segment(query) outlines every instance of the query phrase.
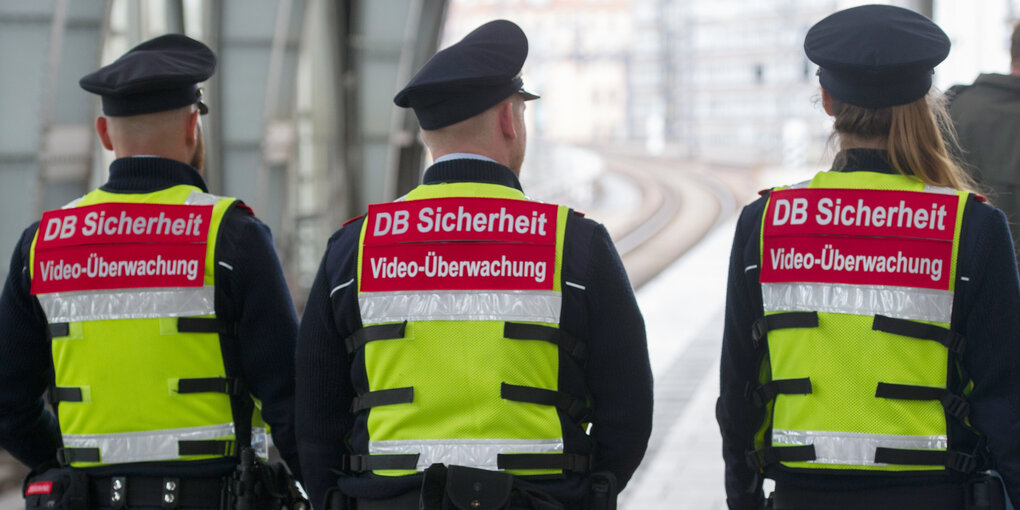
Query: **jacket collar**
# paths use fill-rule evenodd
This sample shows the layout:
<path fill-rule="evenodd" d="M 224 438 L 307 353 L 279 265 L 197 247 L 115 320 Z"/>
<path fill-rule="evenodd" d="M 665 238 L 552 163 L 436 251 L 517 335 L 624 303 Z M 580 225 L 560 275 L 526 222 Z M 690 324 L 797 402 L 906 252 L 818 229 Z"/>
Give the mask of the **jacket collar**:
<path fill-rule="evenodd" d="M 887 151 L 875 149 L 848 149 L 837 154 L 833 162 L 832 171 L 843 172 L 849 172 L 864 171 L 888 174 L 898 174 L 899 172 L 893 167 Z"/>
<path fill-rule="evenodd" d="M 204 192 L 209 192 L 205 182 L 195 167 L 173 160 L 156 157 L 129 157 L 116 159 L 110 166 L 108 181 L 100 187 L 103 191 L 119 193 L 146 193 L 163 189 L 182 184 L 196 186 Z"/>
<path fill-rule="evenodd" d="M 514 188 L 523 192 L 519 180 L 511 169 L 498 163 L 474 159 L 453 159 L 439 162 L 432 165 L 425 172 L 422 183 L 426 185 L 433 184 L 461 182 L 475 182 L 495 184 Z"/>

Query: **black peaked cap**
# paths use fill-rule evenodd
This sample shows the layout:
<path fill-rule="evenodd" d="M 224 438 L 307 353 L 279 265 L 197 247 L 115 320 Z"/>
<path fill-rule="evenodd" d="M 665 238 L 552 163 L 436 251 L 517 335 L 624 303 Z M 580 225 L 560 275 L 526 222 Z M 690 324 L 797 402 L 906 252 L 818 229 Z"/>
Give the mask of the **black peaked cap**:
<path fill-rule="evenodd" d="M 79 84 L 83 89 L 102 96 L 103 112 L 110 117 L 136 115 L 170 110 L 197 103 L 204 114 L 207 110 L 201 99 L 202 93 L 197 84 L 206 80 L 215 73 L 216 58 L 212 50 L 202 43 L 181 34 L 168 34 L 144 42 L 136 46 L 112 63 L 81 78 Z"/>
<path fill-rule="evenodd" d="M 837 12 L 823 19 L 812 27 L 805 38 L 804 47 L 807 57 L 819 66 L 820 85 L 832 96 L 848 104 L 871 108 L 882 108 L 910 103 L 924 97 L 931 87 L 933 68 L 948 56 L 950 45 L 949 37 L 930 19 L 911 10 L 887 5 L 865 5 Z"/>
<path fill-rule="evenodd" d="M 528 53 L 528 40 L 523 31 L 515 24 L 506 20 L 495 20 L 479 27 L 458 42 L 442 50 L 432 57 L 394 98 L 396 106 L 413 109 L 423 130 L 433 130 L 454 124 L 479 114 L 516 93 L 521 93 L 526 101 L 540 97 L 524 90 L 520 73 Z"/>

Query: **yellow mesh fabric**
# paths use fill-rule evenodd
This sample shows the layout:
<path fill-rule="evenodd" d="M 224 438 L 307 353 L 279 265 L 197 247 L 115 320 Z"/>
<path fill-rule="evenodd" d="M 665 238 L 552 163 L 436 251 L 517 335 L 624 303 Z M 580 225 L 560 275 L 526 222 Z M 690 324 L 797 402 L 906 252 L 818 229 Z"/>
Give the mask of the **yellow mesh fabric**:
<path fill-rule="evenodd" d="M 838 314 L 819 314 L 819 328 L 774 330 L 768 334 L 768 342 L 774 380 L 811 377 L 812 393 L 807 395 L 780 395 L 776 397 L 773 427 L 777 429 L 827 431 L 892 435 L 945 435 L 946 427 L 943 406 L 937 401 L 916 401 L 876 398 L 875 392 L 879 382 L 945 388 L 949 351 L 939 343 L 870 330 L 873 317 Z M 916 466 L 869 467 L 869 469 L 900 470 L 917 470 Z M 819 463 L 783 463 L 795 467 L 827 467 Z"/>
<path fill-rule="evenodd" d="M 768 357 L 760 372 L 761 381 L 810 378 L 813 393 L 805 395 L 779 395 L 767 410 L 770 418 L 755 440 L 756 447 L 764 446 L 768 441 L 763 432 L 768 425 L 777 430 L 783 430 L 907 436 L 944 436 L 946 432 L 945 411 L 939 401 L 917 401 L 879 398 L 874 395 L 879 382 L 941 388 L 946 388 L 949 371 L 949 351 L 939 343 L 871 330 L 874 317 L 832 313 L 819 313 L 819 327 L 779 329 L 768 332 Z M 868 172 L 824 172 L 814 176 L 810 188 L 831 188 L 924 191 L 924 185 L 918 180 L 901 176 Z M 887 466 L 826 464 L 819 462 L 783 462 L 783 466 L 811 469 L 845 469 L 894 471 L 942 470 L 944 466 L 891 465 Z M 967 193 L 957 192 L 959 198 L 950 277 L 950 291 L 955 287 L 956 261 L 960 229 Z M 930 323 L 948 328 L 948 323 Z M 764 246 L 764 240 L 760 237 L 758 246 Z M 771 444 L 778 449 L 787 445 Z"/>
<path fill-rule="evenodd" d="M 222 393 L 177 394 L 177 380 L 184 378 L 226 377 L 218 335 L 206 333 L 178 333 L 176 317 L 158 318 L 73 322 L 69 324 L 69 336 L 54 338 L 51 346 L 57 387 L 83 387 L 84 402 L 61 402 L 59 406 L 60 427 L 63 434 L 114 434 L 227 424 L 233 421 L 229 397 Z M 182 185 L 147 194 L 116 194 L 96 190 L 83 197 L 78 206 L 111 202 L 181 204 L 198 188 Z M 214 284 L 215 242 L 223 215 L 233 202 L 233 198 L 220 198 L 213 207 L 204 278 L 206 286 Z M 173 460 L 195 460 L 217 457 L 210 455 L 180 457 Z M 104 463 L 74 462 L 75 467 L 96 466 Z M 34 261 L 34 241 L 31 255 Z M 219 439 L 233 439 L 232 435 Z"/>

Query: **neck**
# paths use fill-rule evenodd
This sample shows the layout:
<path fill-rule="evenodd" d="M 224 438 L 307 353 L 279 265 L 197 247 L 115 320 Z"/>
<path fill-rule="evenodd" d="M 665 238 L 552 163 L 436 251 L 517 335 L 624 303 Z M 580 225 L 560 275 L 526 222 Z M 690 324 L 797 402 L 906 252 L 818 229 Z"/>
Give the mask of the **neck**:
<path fill-rule="evenodd" d="M 429 148 L 432 155 L 433 161 L 447 155 L 461 153 L 469 153 L 487 157 L 505 166 L 509 166 L 509 158 L 507 154 L 500 154 L 496 151 L 485 148 L 472 146 L 462 146 L 454 148 Z"/>
<path fill-rule="evenodd" d="M 841 134 L 840 137 L 840 145 L 842 150 L 857 149 L 867 149 L 888 150 L 888 140 L 885 138 L 862 138 L 851 135 Z"/>

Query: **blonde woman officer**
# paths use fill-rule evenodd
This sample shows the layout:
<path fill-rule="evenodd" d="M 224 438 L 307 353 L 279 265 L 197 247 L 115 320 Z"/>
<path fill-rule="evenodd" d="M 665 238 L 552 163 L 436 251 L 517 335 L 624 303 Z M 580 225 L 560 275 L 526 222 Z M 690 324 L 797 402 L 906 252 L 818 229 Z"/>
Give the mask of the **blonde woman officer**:
<path fill-rule="evenodd" d="M 762 478 L 774 479 L 773 509 L 951 509 L 1004 508 L 1003 492 L 1020 499 L 1020 319 L 1020 288 L 1010 233 L 1003 214 L 970 191 L 971 183 L 949 155 L 945 140 L 953 138 L 942 107 L 930 92 L 934 67 L 948 56 L 950 43 L 944 32 L 927 18 L 900 7 L 870 5 L 839 11 L 811 27 L 804 43 L 808 58 L 818 64 L 823 108 L 833 119 L 840 150 L 831 169 L 806 182 L 772 189 L 743 210 L 732 247 L 717 418 L 723 435 L 728 503 L 731 509 L 763 508 Z M 1003 481 L 988 476 L 989 469 L 1001 472 Z"/>

